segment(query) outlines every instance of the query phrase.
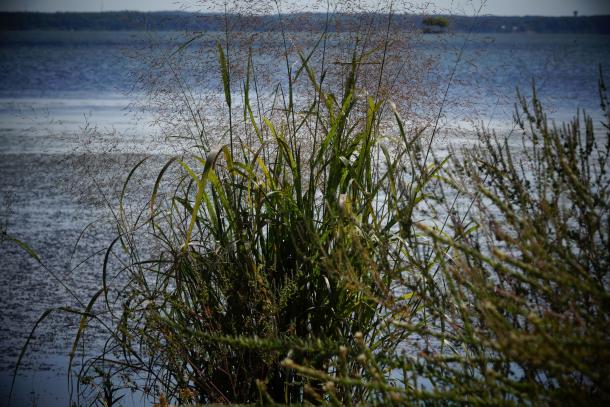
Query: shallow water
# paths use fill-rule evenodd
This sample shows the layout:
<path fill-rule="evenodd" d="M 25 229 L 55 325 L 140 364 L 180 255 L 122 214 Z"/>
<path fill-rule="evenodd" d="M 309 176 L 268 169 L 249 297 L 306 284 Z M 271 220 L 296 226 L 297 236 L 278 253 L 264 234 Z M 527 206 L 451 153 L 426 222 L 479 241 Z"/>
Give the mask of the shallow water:
<path fill-rule="evenodd" d="M 134 81 L 130 74 L 139 64 L 130 55 L 147 47 L 150 33 L 4 33 L 0 35 L 0 215 L 0 223 L 7 225 L 8 232 L 30 245 L 40 255 L 48 270 L 43 268 L 16 246 L 6 243 L 0 245 L 0 306 L 3 329 L 0 333 L 0 399 L 5 405 L 13 368 L 21 348 L 35 322 L 45 309 L 60 306 L 76 306 L 79 302 L 52 276 L 50 271 L 84 301 L 100 287 L 102 253 L 114 237 L 112 218 L 103 196 L 108 196 L 111 204 L 130 167 L 146 153 L 157 156 L 146 170 L 151 174 L 174 148 L 158 142 L 157 128 L 149 126 L 152 112 L 136 119 L 127 107 L 140 96 L 129 92 Z M 541 96 L 559 121 L 571 117 L 578 107 L 594 111 L 598 105 L 597 88 L 598 62 L 610 69 L 610 38 L 601 36 L 566 36 L 512 34 L 489 36 L 473 36 L 465 48 L 448 94 L 449 102 L 437 146 L 438 153 L 443 154 L 449 144 L 459 145 L 475 140 L 471 132 L 455 133 L 454 128 L 470 129 L 475 122 L 506 130 L 510 127 L 515 86 L 528 90 L 533 77 L 538 82 Z M 13 405 L 66 405 L 68 400 L 67 357 L 76 328 L 76 319 L 62 314 L 53 314 L 40 327 L 24 360 L 24 368 L 17 381 Z M 418 46 L 422 52 L 442 54 L 438 69 L 429 79 L 448 78 L 464 40 L 463 36 L 451 37 L 424 36 Z M 155 39 L 162 49 L 176 47 L 178 34 L 169 33 Z M 141 401 L 136 398 L 124 404 L 140 405 Z M 219 84 L 209 83 L 210 90 Z M 93 349 L 97 339 L 91 338 Z"/>

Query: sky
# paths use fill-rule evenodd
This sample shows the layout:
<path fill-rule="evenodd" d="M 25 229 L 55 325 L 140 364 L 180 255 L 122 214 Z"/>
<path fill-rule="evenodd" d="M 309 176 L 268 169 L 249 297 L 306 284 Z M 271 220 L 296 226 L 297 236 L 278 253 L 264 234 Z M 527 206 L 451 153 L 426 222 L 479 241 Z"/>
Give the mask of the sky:
<path fill-rule="evenodd" d="M 189 4 L 196 4 L 197 0 L 57 0 L 0 0 L 0 11 L 40 11 L 44 12 L 67 11 L 91 11 L 132 10 L 147 11 L 178 10 Z M 482 10 L 482 14 L 505 15 L 534 15 L 565 16 L 572 15 L 575 10 L 581 15 L 610 14 L 610 0 L 487 0 Z M 481 0 L 417 0 L 409 2 L 420 5 L 433 4 L 441 11 L 452 10 L 456 13 L 463 14 L 474 14 L 474 10 L 479 8 Z M 215 11 L 199 7 L 191 7 L 190 10 L 203 11 Z M 303 4 L 307 1 L 288 0 L 296 4 Z M 376 3 L 375 0 L 365 0 L 372 4 Z"/>

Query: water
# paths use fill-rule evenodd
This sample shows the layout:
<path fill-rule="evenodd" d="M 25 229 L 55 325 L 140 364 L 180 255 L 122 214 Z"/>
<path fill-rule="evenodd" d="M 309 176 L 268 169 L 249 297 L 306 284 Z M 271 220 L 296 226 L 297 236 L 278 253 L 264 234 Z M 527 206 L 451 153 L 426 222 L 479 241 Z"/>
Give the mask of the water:
<path fill-rule="evenodd" d="M 447 57 L 441 61 L 443 75 L 448 76 L 455 60 L 451 54 L 458 54 L 463 45 L 463 52 L 450 93 L 451 98 L 467 100 L 463 114 L 502 121 L 510 118 L 517 88 L 525 95 L 530 95 L 533 82 L 535 83 L 538 95 L 558 120 L 573 117 L 577 108 L 592 111 L 599 110 L 598 78 L 600 64 L 606 73 L 610 67 L 610 36 L 535 34 L 495 35 L 471 35 L 469 41 L 463 43 L 463 37 L 453 37 L 441 45 L 433 38 L 424 37 L 422 48 L 442 47 Z"/>
<path fill-rule="evenodd" d="M 134 73 L 144 66 L 137 55 L 170 52 L 183 40 L 180 34 L 57 32 L 1 32 L 0 37 L 0 207 L 0 221 L 12 235 L 26 242 L 38 252 L 48 268 L 84 301 L 100 287 L 102 253 L 115 235 L 110 222 L 98 221 L 87 227 L 79 241 L 79 235 L 91 222 L 110 217 L 99 191 L 112 198 L 131 165 L 145 154 L 157 154 L 148 170 L 151 174 L 173 147 L 157 144 L 158 128 L 149 124 L 156 112 L 150 110 L 136 117 L 128 107 L 143 96 L 134 91 Z M 559 120 L 570 118 L 578 108 L 596 112 L 599 104 L 597 89 L 598 64 L 610 69 L 610 37 L 578 35 L 505 34 L 501 35 L 473 35 L 465 42 L 465 36 L 423 36 L 415 46 L 420 53 L 441 56 L 438 65 L 426 78 L 431 81 L 441 81 L 440 92 L 455 71 L 448 93 L 443 123 L 447 128 L 466 127 L 481 123 L 504 130 L 510 126 L 516 87 L 528 95 L 533 79 L 552 116 Z M 35 322 L 45 309 L 58 306 L 78 306 L 78 301 L 69 295 L 49 273 L 14 245 L 4 243 L 0 248 L 0 305 L 3 330 L 0 334 L 0 403 L 6 404 L 11 375 L 19 351 Z M 67 357 L 76 329 L 76 318 L 53 313 L 41 326 L 24 360 L 24 370 L 17 380 L 13 405 L 66 405 L 68 401 Z M 216 92 L 220 84 L 201 75 L 192 82 Z M 439 142 L 439 148 L 463 141 L 449 130 Z M 134 396 L 124 404 L 140 405 L 142 401 Z M 211 42 L 201 55 L 212 55 L 214 50 Z"/>

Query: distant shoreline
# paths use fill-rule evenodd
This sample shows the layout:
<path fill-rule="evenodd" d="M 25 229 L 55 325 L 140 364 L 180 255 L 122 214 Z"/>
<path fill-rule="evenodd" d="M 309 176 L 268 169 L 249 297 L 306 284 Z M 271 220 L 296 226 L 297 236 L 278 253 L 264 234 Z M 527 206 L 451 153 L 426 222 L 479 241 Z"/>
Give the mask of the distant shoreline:
<path fill-rule="evenodd" d="M 21 31 L 44 30 L 83 31 L 224 31 L 225 17 L 217 13 L 161 12 L 147 12 L 121 11 L 119 12 L 63 12 L 53 13 L 31 12 L 0 12 L 0 31 Z M 566 17 L 520 16 L 486 16 L 472 17 L 449 15 L 443 16 L 450 22 L 446 32 L 506 33 L 515 32 L 554 33 L 610 34 L 610 15 Z M 282 25 L 289 30 L 320 32 L 324 29 L 326 15 L 321 13 L 299 13 L 282 16 Z M 240 19 L 239 24 L 253 32 L 262 31 L 274 31 L 280 28 L 278 17 L 270 15 L 242 17 L 229 16 Z M 358 19 L 363 17 L 374 23 L 385 24 L 385 15 L 368 13 L 356 15 L 341 14 L 335 15 L 329 29 L 333 31 L 343 31 Z M 398 14 L 392 17 L 392 23 L 397 30 L 424 30 L 423 15 Z"/>

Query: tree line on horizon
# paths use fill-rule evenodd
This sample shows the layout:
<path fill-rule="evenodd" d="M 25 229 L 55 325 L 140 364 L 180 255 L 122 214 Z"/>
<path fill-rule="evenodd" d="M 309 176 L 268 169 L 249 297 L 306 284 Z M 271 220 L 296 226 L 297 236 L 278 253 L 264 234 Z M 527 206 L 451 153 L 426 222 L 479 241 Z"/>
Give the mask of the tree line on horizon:
<path fill-rule="evenodd" d="M 43 30 L 69 30 L 80 31 L 84 30 L 103 31 L 223 31 L 225 27 L 225 15 L 216 13 L 162 12 L 147 12 L 121 11 L 88 13 L 72 12 L 44 13 L 36 12 L 0 12 L 0 31 Z M 610 34 L 610 15 L 569 17 L 518 16 L 466 16 L 448 15 L 442 17 L 448 21 L 448 32 L 473 32 L 486 33 L 509 32 L 568 33 Z M 284 26 L 296 30 L 323 31 L 325 23 L 325 13 L 299 13 L 282 16 Z M 241 19 L 240 24 L 248 27 L 252 31 L 272 31 L 279 28 L 278 16 L 266 15 L 236 17 Z M 409 30 L 426 28 L 426 19 L 430 16 L 407 14 L 398 14 L 393 17 L 393 23 L 397 29 Z M 350 28 L 352 20 L 360 17 L 356 15 L 340 14 L 333 19 L 333 31 L 342 31 L 342 26 Z M 382 23 L 382 15 L 370 13 L 371 21 Z"/>

